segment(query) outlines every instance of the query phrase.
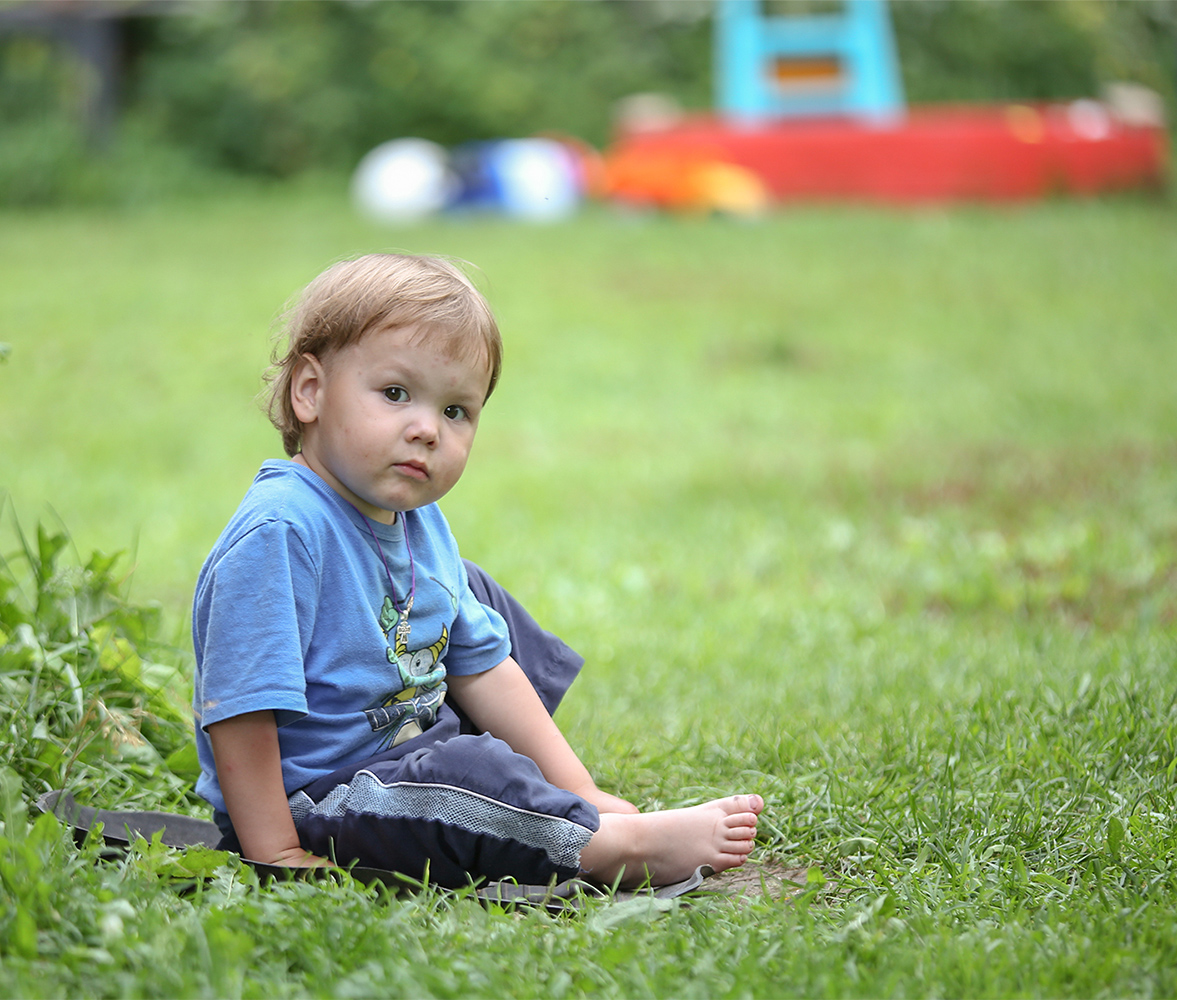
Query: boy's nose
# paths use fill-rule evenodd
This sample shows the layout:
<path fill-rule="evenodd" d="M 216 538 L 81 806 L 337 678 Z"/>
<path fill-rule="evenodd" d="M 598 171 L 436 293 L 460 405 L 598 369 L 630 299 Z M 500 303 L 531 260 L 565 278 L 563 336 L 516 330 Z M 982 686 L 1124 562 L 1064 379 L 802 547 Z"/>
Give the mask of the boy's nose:
<path fill-rule="evenodd" d="M 406 430 L 406 438 L 411 441 L 417 441 L 431 446 L 437 442 L 439 433 L 439 423 L 433 415 L 428 413 L 419 413 L 410 423 Z"/>

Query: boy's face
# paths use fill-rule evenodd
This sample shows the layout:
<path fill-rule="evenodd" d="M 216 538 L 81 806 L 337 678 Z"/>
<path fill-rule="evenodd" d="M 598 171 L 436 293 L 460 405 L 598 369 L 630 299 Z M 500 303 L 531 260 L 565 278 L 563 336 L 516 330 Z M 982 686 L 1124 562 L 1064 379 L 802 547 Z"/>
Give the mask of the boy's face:
<path fill-rule="evenodd" d="M 465 468 L 490 378 L 489 365 L 481 359 L 459 359 L 415 339 L 415 327 L 379 329 L 329 356 L 325 363 L 309 354 L 303 358 L 292 380 L 292 403 L 303 428 L 301 459 L 345 498 L 374 520 L 391 523 L 397 511 L 414 509 L 438 500 L 454 486 Z"/>

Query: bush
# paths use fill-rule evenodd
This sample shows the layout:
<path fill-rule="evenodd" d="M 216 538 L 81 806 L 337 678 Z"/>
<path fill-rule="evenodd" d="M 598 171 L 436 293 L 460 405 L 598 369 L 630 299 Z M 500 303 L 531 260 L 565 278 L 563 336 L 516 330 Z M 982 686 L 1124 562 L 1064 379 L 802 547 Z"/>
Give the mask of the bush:
<path fill-rule="evenodd" d="M 1069 4 L 1013 0 L 1002 2 L 947 2 L 940 0 L 893 4 L 893 18 L 898 36 L 903 75 L 909 99 L 916 102 L 1074 98 L 1097 95 L 1099 86 L 1096 71 L 1097 39 L 1071 16 Z"/>
<path fill-rule="evenodd" d="M 1047 2 L 1040 0 L 892 0 L 891 7 L 908 100 L 914 102 L 1070 99 L 1097 96 L 1102 82 L 1129 80 L 1157 89 L 1173 108 L 1177 102 L 1174 74 L 1177 69 L 1177 6 L 1166 2 L 1115 3 L 1102 0 Z"/>
<path fill-rule="evenodd" d="M 709 104 L 707 73 L 710 41 L 707 6 L 683 4 L 684 17 L 669 21 L 659 5 L 605 2 L 493 2 L 409 2 L 367 5 L 327 3 L 201 5 L 192 15 L 156 22 L 135 86 L 134 103 L 170 140 L 198 151 L 209 163 L 235 170 L 281 176 L 316 166 L 350 169 L 367 150 L 385 140 L 411 134 L 446 144 L 557 129 L 600 144 L 609 138 L 613 101 L 638 90 L 669 90 L 690 103 Z"/>
<path fill-rule="evenodd" d="M 104 789 L 103 797 L 110 802 L 185 800 L 196 768 L 185 673 L 154 658 L 165 653 L 177 656 L 158 641 L 159 614 L 156 609 L 130 604 L 120 596 L 120 583 L 114 571 L 121 557 L 93 553 L 86 562 L 65 558 L 70 543 L 67 534 L 38 526 L 34 545 L 15 524 L 18 549 L 0 562 L 0 725 L 6 736 L 0 747 L 0 768 L 9 767 L 19 776 L 25 798 L 30 802 L 44 791 L 83 784 Z"/>

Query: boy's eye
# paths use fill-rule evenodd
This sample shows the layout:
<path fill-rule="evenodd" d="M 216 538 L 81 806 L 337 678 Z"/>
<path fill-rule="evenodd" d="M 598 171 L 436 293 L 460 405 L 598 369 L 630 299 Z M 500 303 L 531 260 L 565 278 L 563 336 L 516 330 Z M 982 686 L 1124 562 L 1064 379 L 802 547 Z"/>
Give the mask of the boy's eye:
<path fill-rule="evenodd" d="M 449 419 L 454 420 L 458 420 L 467 418 L 468 414 L 467 410 L 463 407 L 458 405 L 450 405 L 445 408 L 444 415 Z"/>
<path fill-rule="evenodd" d="M 384 394 L 389 401 L 396 402 L 403 402 L 408 400 L 408 393 L 403 387 L 397 386 L 392 386 L 384 389 Z"/>

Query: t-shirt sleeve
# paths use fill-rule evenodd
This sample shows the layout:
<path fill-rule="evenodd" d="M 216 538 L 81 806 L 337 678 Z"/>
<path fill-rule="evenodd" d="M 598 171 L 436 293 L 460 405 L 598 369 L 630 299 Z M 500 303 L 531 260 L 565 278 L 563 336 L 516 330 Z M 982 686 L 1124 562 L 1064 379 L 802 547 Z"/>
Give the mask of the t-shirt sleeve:
<path fill-rule="evenodd" d="M 195 704 L 199 725 L 205 729 L 211 724 L 249 712 L 272 710 L 280 727 L 307 715 L 306 683 L 303 663 L 314 623 L 318 599 L 318 576 L 306 547 L 291 526 L 281 521 L 267 521 L 247 532 L 228 547 L 202 577 L 197 593 L 194 626 L 198 657 Z"/>
<path fill-rule="evenodd" d="M 480 603 L 470 588 L 464 564 L 457 558 L 460 575 L 457 612 L 451 629 L 449 645 L 445 655 L 446 672 L 457 676 L 481 673 L 498 665 L 511 654 L 511 641 L 506 623 L 497 611 Z"/>

